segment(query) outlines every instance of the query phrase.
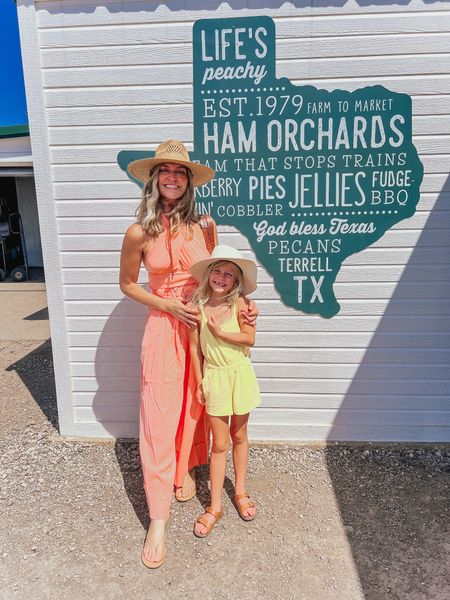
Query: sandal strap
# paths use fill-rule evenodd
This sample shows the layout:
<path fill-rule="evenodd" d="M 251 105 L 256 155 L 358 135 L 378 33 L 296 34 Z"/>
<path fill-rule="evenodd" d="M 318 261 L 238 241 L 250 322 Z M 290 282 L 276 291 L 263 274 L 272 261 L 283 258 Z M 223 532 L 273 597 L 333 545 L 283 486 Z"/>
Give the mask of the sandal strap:
<path fill-rule="evenodd" d="M 250 499 L 249 498 L 246 502 L 242 502 L 238 503 L 238 505 L 241 510 L 242 511 L 246 510 L 249 508 L 253 508 L 256 506 L 255 502 Z"/>
<path fill-rule="evenodd" d="M 242 517 L 244 511 L 248 510 L 250 508 L 255 508 L 256 506 L 255 502 L 251 499 L 248 493 L 235 494 L 235 500 L 237 508 Z"/>
<path fill-rule="evenodd" d="M 223 510 L 219 511 L 214 510 L 211 506 L 209 506 L 205 509 L 205 513 L 209 513 L 210 514 L 217 520 L 221 518 L 223 514 Z"/>
<path fill-rule="evenodd" d="M 253 501 L 248 493 L 243 493 L 235 495 L 235 499 L 236 503 L 240 506 L 243 506 L 245 503 L 246 508 L 250 507 L 251 506 L 256 506 L 254 501 Z M 244 500 L 245 498 L 246 502 L 242 503 L 241 504 L 241 500 Z"/>
<path fill-rule="evenodd" d="M 196 522 L 202 524 L 209 532 L 210 528 L 215 524 L 213 523 L 211 523 L 206 517 L 205 519 L 205 515 L 200 515 L 196 520 Z"/>
<path fill-rule="evenodd" d="M 207 529 L 207 533 L 209 533 L 213 527 L 223 515 L 223 511 L 216 511 L 210 506 L 205 509 L 204 514 L 199 516 L 196 520 L 196 522 L 201 524 Z M 211 514 L 214 518 L 213 522 L 206 517 L 206 514 Z"/>
<path fill-rule="evenodd" d="M 238 503 L 241 499 L 246 498 L 250 498 L 250 495 L 246 492 L 238 494 L 235 495 L 235 499 Z"/>

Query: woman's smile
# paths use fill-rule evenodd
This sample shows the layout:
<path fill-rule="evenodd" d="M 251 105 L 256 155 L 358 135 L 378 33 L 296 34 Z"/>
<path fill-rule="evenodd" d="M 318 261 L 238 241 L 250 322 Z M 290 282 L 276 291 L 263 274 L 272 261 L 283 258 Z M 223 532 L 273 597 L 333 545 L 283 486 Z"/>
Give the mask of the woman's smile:
<path fill-rule="evenodd" d="M 186 169 L 182 164 L 162 163 L 160 167 L 158 178 L 158 186 L 161 197 L 163 201 L 166 200 L 173 202 L 181 199 L 186 191 L 188 182 Z"/>

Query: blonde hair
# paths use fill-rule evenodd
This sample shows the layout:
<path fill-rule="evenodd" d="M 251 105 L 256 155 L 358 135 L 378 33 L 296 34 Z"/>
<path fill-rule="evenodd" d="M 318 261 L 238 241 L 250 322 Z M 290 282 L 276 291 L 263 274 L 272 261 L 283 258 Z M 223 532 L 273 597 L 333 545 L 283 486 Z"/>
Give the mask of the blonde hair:
<path fill-rule="evenodd" d="M 158 165 L 150 171 L 149 178 L 145 184 L 143 189 L 141 202 L 135 213 L 137 221 L 146 232 L 152 237 L 156 237 L 164 231 L 161 222 L 161 217 L 163 210 L 160 192 L 158 186 L 158 179 L 161 165 Z M 166 215 L 170 220 L 170 231 L 174 233 L 179 229 L 182 224 L 189 227 L 198 222 L 199 217 L 196 211 L 195 202 L 194 187 L 192 184 L 192 172 L 186 166 L 187 176 L 187 185 L 186 190 L 183 196 L 175 205 L 172 211 Z"/>
<path fill-rule="evenodd" d="M 220 265 L 228 263 L 233 264 L 236 269 L 236 279 L 232 288 L 225 297 L 227 303 L 230 307 L 235 303 L 242 292 L 243 277 L 243 273 L 240 267 L 231 260 L 222 259 L 216 261 L 209 265 L 200 281 L 191 301 L 194 306 L 204 306 L 210 299 L 212 290 L 209 281 L 210 275 L 213 269 Z"/>

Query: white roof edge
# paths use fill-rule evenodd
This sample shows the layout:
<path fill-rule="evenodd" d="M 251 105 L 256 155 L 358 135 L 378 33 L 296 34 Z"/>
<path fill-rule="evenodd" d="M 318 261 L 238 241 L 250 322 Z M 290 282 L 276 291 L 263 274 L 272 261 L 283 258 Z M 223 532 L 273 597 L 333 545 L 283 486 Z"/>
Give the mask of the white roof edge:
<path fill-rule="evenodd" d="M 4 167 L 8 168 L 15 167 L 26 167 L 33 168 L 33 159 L 31 153 L 23 154 L 6 154 L 0 153 L 0 168 Z"/>

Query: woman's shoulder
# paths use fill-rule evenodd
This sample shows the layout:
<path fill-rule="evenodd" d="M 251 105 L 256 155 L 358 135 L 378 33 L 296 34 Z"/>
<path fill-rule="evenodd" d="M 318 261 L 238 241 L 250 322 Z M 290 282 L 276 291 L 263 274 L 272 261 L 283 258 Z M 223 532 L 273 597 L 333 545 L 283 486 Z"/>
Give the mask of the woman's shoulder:
<path fill-rule="evenodd" d="M 200 221 L 191 224 L 192 231 L 194 232 L 194 235 L 203 235 L 203 230 Z"/>
<path fill-rule="evenodd" d="M 145 246 L 148 241 L 150 237 L 149 235 L 143 228 L 139 223 L 135 223 L 129 226 L 125 234 L 125 237 L 127 241 L 133 244 L 141 246 Z"/>
<path fill-rule="evenodd" d="M 125 235 L 131 240 L 138 241 L 142 240 L 143 239 L 148 235 L 141 225 L 139 223 L 135 223 L 131 225 L 130 225 L 127 230 Z"/>

